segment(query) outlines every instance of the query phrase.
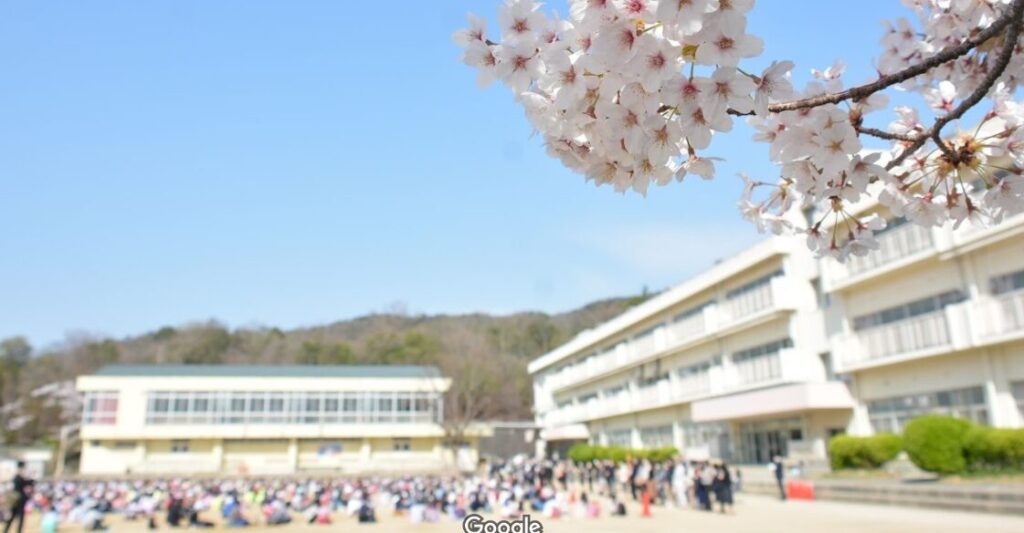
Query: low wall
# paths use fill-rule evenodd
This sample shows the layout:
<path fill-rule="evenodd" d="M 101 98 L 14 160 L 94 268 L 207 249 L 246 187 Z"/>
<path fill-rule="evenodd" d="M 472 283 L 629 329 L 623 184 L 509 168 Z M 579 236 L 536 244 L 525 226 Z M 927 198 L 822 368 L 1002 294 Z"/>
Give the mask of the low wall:
<path fill-rule="evenodd" d="M 934 482 L 816 480 L 807 482 L 813 486 L 814 499 L 890 505 L 896 505 L 991 513 L 1024 515 L 1024 486 L 1017 484 L 997 484 L 967 483 L 954 485 Z M 776 483 L 760 480 L 745 481 L 741 490 L 748 493 L 778 496 L 778 491 Z"/>

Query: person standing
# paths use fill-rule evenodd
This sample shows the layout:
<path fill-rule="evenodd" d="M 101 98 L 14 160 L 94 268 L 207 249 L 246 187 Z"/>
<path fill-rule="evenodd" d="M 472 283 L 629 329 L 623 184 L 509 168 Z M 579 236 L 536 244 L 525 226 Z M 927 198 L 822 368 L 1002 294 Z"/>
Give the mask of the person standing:
<path fill-rule="evenodd" d="M 725 514 L 727 510 L 732 508 L 733 504 L 733 482 L 730 470 L 727 463 L 723 461 L 719 466 L 716 473 L 716 482 L 717 486 L 715 491 L 716 499 L 720 505 L 720 513 Z"/>
<path fill-rule="evenodd" d="M 4 533 L 8 533 L 16 518 L 18 522 L 17 532 L 22 533 L 24 524 L 24 518 L 25 508 L 32 492 L 34 481 L 25 476 L 25 461 L 18 461 L 16 474 L 13 480 L 13 490 L 15 497 L 12 506 L 10 516 L 4 527 Z"/>
<path fill-rule="evenodd" d="M 786 494 L 784 484 L 784 465 L 781 456 L 778 455 L 774 455 L 771 465 L 778 487 L 781 500 L 786 500 Z"/>

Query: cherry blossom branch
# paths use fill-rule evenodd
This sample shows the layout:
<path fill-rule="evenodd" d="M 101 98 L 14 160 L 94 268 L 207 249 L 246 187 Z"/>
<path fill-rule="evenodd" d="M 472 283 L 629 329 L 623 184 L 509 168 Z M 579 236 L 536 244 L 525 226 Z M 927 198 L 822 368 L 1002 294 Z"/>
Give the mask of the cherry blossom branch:
<path fill-rule="evenodd" d="M 855 128 L 858 133 L 864 134 L 887 140 L 907 142 L 916 142 L 920 136 L 907 134 L 898 134 L 874 128 L 857 125 Z"/>
<path fill-rule="evenodd" d="M 971 95 L 966 98 L 951 112 L 937 119 L 930 130 L 925 134 L 918 137 L 895 158 L 886 165 L 886 169 L 891 169 L 899 165 L 909 156 L 918 150 L 931 138 L 950 161 L 957 162 L 959 157 L 941 138 L 941 130 L 947 124 L 962 117 L 967 111 L 981 101 L 1004 72 L 1018 43 L 1024 18 L 1024 0 L 1015 0 L 1010 9 L 1000 20 L 1006 19 L 1008 27 L 1004 37 L 1004 42 L 995 63 L 982 82 Z"/>
<path fill-rule="evenodd" d="M 881 77 L 876 81 L 835 93 L 830 93 L 786 103 L 770 105 L 768 109 L 772 112 L 783 112 L 837 103 L 850 99 L 859 100 L 892 86 L 925 73 L 945 63 L 957 59 L 983 43 L 1003 32 L 1006 27 L 1015 21 L 1019 21 L 1021 12 L 1024 11 L 1024 0 L 1015 0 L 1010 9 L 988 27 L 973 37 L 955 46 L 946 48 L 925 60 L 901 71 Z"/>

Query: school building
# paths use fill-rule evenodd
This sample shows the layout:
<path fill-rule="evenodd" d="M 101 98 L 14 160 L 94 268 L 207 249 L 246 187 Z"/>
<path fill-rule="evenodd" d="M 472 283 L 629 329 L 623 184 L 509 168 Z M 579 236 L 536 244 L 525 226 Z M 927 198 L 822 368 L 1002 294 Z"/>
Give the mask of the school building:
<path fill-rule="evenodd" d="M 800 237 L 772 237 L 600 325 L 531 362 L 541 451 L 562 454 L 574 442 L 641 448 L 674 446 L 690 458 L 717 457 L 740 463 L 764 463 L 776 452 L 794 460 L 823 464 L 828 438 L 839 433 L 900 432 L 908 420 L 926 413 L 944 413 L 999 427 L 1021 427 L 1024 407 L 1024 217 L 1017 216 L 991 228 L 923 228 L 893 216 L 876 203 L 854 206 L 861 213 L 877 212 L 888 219 L 888 227 L 877 235 L 882 249 L 843 264 L 831 259 L 816 259 Z"/>
<path fill-rule="evenodd" d="M 409 472 L 471 468 L 476 465 L 479 431 L 469 430 L 469 445 L 447 446 L 443 425 L 443 395 L 452 383 L 434 366 L 366 366 L 112 365 L 76 380 L 84 402 L 80 435 L 82 442 L 80 473 L 87 475 L 167 475 L 200 474 L 269 475 L 380 472 L 394 471 Z"/>

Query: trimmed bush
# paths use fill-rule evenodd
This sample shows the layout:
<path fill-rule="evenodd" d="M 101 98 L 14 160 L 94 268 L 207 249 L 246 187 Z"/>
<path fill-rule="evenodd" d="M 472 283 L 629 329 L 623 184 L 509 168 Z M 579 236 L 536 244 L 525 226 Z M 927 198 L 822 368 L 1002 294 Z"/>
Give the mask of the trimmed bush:
<path fill-rule="evenodd" d="M 629 449 L 621 447 L 609 447 L 597 446 L 584 443 L 579 443 L 572 446 L 568 451 L 568 459 L 577 462 L 587 462 L 593 460 L 611 460 L 617 463 L 621 463 L 630 457 L 641 459 L 646 459 L 657 462 L 672 458 L 677 454 L 677 450 L 671 447 L 652 449 Z"/>
<path fill-rule="evenodd" d="M 874 469 L 895 458 L 903 448 L 903 441 L 900 436 L 891 434 L 880 434 L 875 436 L 861 437 L 841 435 L 832 438 L 829 442 L 829 451 L 832 469 L 837 470 L 853 468 Z"/>
<path fill-rule="evenodd" d="M 942 474 L 958 473 L 966 470 L 967 462 L 965 451 L 967 438 L 974 425 L 969 421 L 946 416 L 929 415 L 914 419 L 907 424 L 904 431 L 904 446 L 912 462 L 920 468 L 927 471 Z"/>
<path fill-rule="evenodd" d="M 577 443 L 570 447 L 567 453 L 569 459 L 575 462 L 588 462 L 595 459 L 595 448 L 586 443 Z"/>
<path fill-rule="evenodd" d="M 967 465 L 971 470 L 1000 470 L 1013 469 L 1020 470 L 1024 469 L 1024 429 L 1010 429 L 975 426 L 965 436 L 964 452 Z"/>

